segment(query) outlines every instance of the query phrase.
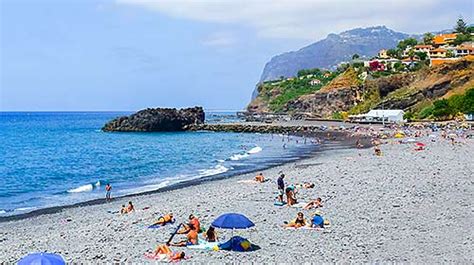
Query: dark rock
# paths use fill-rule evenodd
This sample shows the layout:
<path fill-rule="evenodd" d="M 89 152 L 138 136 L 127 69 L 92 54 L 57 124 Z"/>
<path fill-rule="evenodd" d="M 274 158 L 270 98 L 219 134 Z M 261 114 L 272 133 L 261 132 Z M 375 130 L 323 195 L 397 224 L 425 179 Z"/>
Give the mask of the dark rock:
<path fill-rule="evenodd" d="M 102 130 L 107 131 L 134 132 L 146 132 L 169 131 L 183 131 L 187 126 L 203 124 L 205 119 L 205 114 L 202 107 L 195 107 L 193 108 L 188 108 L 179 110 L 172 108 L 149 108 L 128 116 L 119 117 L 105 124 Z"/>

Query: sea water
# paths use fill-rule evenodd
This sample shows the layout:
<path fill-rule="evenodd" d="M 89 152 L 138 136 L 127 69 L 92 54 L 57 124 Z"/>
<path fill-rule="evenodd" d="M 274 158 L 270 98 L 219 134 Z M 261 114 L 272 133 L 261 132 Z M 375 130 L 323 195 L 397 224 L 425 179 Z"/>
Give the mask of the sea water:
<path fill-rule="evenodd" d="M 72 204 L 104 197 L 106 182 L 113 186 L 112 196 L 120 196 L 156 190 L 176 184 L 193 180 L 218 178 L 261 169 L 298 158 L 316 150 L 306 141 L 293 139 L 288 142 L 288 136 L 250 133 L 190 132 L 138 133 L 115 133 L 103 132 L 99 129 L 109 120 L 118 116 L 131 114 L 116 112 L 0 112 L 0 216 L 20 214 L 43 208 Z M 233 116 L 226 113 L 219 121 Z M 219 117 L 218 113 L 212 113 L 211 117 Z"/>

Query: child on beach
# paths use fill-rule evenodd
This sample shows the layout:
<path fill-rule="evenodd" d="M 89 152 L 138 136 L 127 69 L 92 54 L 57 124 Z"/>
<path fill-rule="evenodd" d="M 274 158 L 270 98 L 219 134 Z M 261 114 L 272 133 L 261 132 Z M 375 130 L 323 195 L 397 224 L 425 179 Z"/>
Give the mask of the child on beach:
<path fill-rule="evenodd" d="M 255 181 L 259 182 L 260 183 L 266 182 L 265 181 L 263 174 L 264 173 L 260 173 L 255 177 Z"/>

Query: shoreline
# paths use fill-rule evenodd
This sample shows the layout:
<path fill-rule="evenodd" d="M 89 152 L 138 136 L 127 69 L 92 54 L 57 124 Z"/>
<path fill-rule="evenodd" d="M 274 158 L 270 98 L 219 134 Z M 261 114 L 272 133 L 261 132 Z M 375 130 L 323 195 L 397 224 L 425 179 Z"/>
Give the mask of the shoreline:
<path fill-rule="evenodd" d="M 472 138 L 461 139 L 459 144 L 454 145 L 447 139 L 436 138 L 434 142 L 427 135 L 416 139 L 427 144 L 425 151 L 414 151 L 414 144 L 399 144 L 397 140 L 387 138 L 381 146 L 383 156 L 375 156 L 372 149 L 334 149 L 318 155 L 262 170 L 263 174 L 270 181 L 260 184 L 252 184 L 240 182 L 254 178 L 254 173 L 242 174 L 229 178 L 205 182 L 185 188 L 137 196 L 133 200 L 136 209 L 134 213 L 123 215 L 109 213 L 120 209 L 120 205 L 127 202 L 128 198 L 116 199 L 110 203 L 70 208 L 57 213 L 0 223 L 0 262 L 13 263 L 28 253 L 39 251 L 53 252 L 62 255 L 68 262 L 107 263 L 154 262 L 145 258 L 144 254 L 167 241 L 175 226 L 153 229 L 146 228 L 161 215 L 172 211 L 177 219 L 177 223 L 182 222 L 192 213 L 200 218 L 202 224 L 206 227 L 221 214 L 228 212 L 242 213 L 256 224 L 254 228 L 236 232 L 261 248 L 257 251 L 240 253 L 236 252 L 199 250 L 173 247 L 174 251 L 185 251 L 187 256 L 191 256 L 189 263 L 229 263 L 238 261 L 244 263 L 302 263 L 317 260 L 322 263 L 472 263 L 474 247 L 470 230 L 472 218 L 472 182 L 471 177 L 474 167 L 470 161 L 474 151 Z M 287 175 L 286 184 L 307 182 L 315 183 L 315 189 L 300 189 L 298 199 L 302 202 L 319 197 L 323 198 L 323 216 L 330 221 L 331 226 L 322 231 L 290 230 L 283 228 L 283 221 L 289 221 L 301 210 L 309 219 L 313 212 L 291 207 L 279 207 L 272 205 L 276 194 L 275 180 L 281 170 Z M 219 237 L 229 239 L 230 231 L 218 229 Z M 174 240 L 181 240 L 185 236 L 177 236 Z"/>
<path fill-rule="evenodd" d="M 154 194 L 176 190 L 198 185 L 208 182 L 216 181 L 265 170 L 314 157 L 321 153 L 331 151 L 333 148 L 326 146 L 328 142 L 337 146 L 344 149 L 351 148 L 355 148 L 355 138 L 349 136 L 346 132 L 332 131 L 332 135 L 322 144 L 313 147 L 310 152 L 303 154 L 297 154 L 295 157 L 288 161 L 278 161 L 276 165 L 270 165 L 266 167 L 258 169 L 252 169 L 242 172 L 226 172 L 202 178 L 187 180 L 154 190 L 141 192 L 114 197 L 112 202 L 123 199 L 137 197 Z M 43 208 L 24 213 L 5 216 L 0 216 L 0 223 L 32 218 L 43 215 L 58 213 L 71 208 L 83 207 L 96 205 L 109 204 L 102 198 L 98 198 L 72 204 L 62 205 Z M 327 132 L 317 131 L 309 131 L 307 132 L 295 132 L 288 134 L 290 135 L 300 137 L 317 137 L 328 138 Z M 370 147 L 370 144 L 367 139 L 363 139 L 365 148 Z M 258 133 L 256 132 L 242 132 L 245 133 Z"/>

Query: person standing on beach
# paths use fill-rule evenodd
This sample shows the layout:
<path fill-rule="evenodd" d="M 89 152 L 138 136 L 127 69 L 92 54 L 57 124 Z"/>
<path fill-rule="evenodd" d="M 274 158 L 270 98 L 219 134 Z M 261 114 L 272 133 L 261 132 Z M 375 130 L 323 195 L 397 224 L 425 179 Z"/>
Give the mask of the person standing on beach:
<path fill-rule="evenodd" d="M 106 201 L 111 201 L 111 193 L 112 185 L 111 187 L 110 183 L 107 183 L 105 187 L 106 193 Z"/>
<path fill-rule="evenodd" d="M 285 185 L 284 180 L 285 174 L 284 176 L 283 172 L 277 180 L 277 184 L 279 193 L 278 194 L 278 198 L 279 202 L 283 202 L 283 196 L 285 192 Z"/>

